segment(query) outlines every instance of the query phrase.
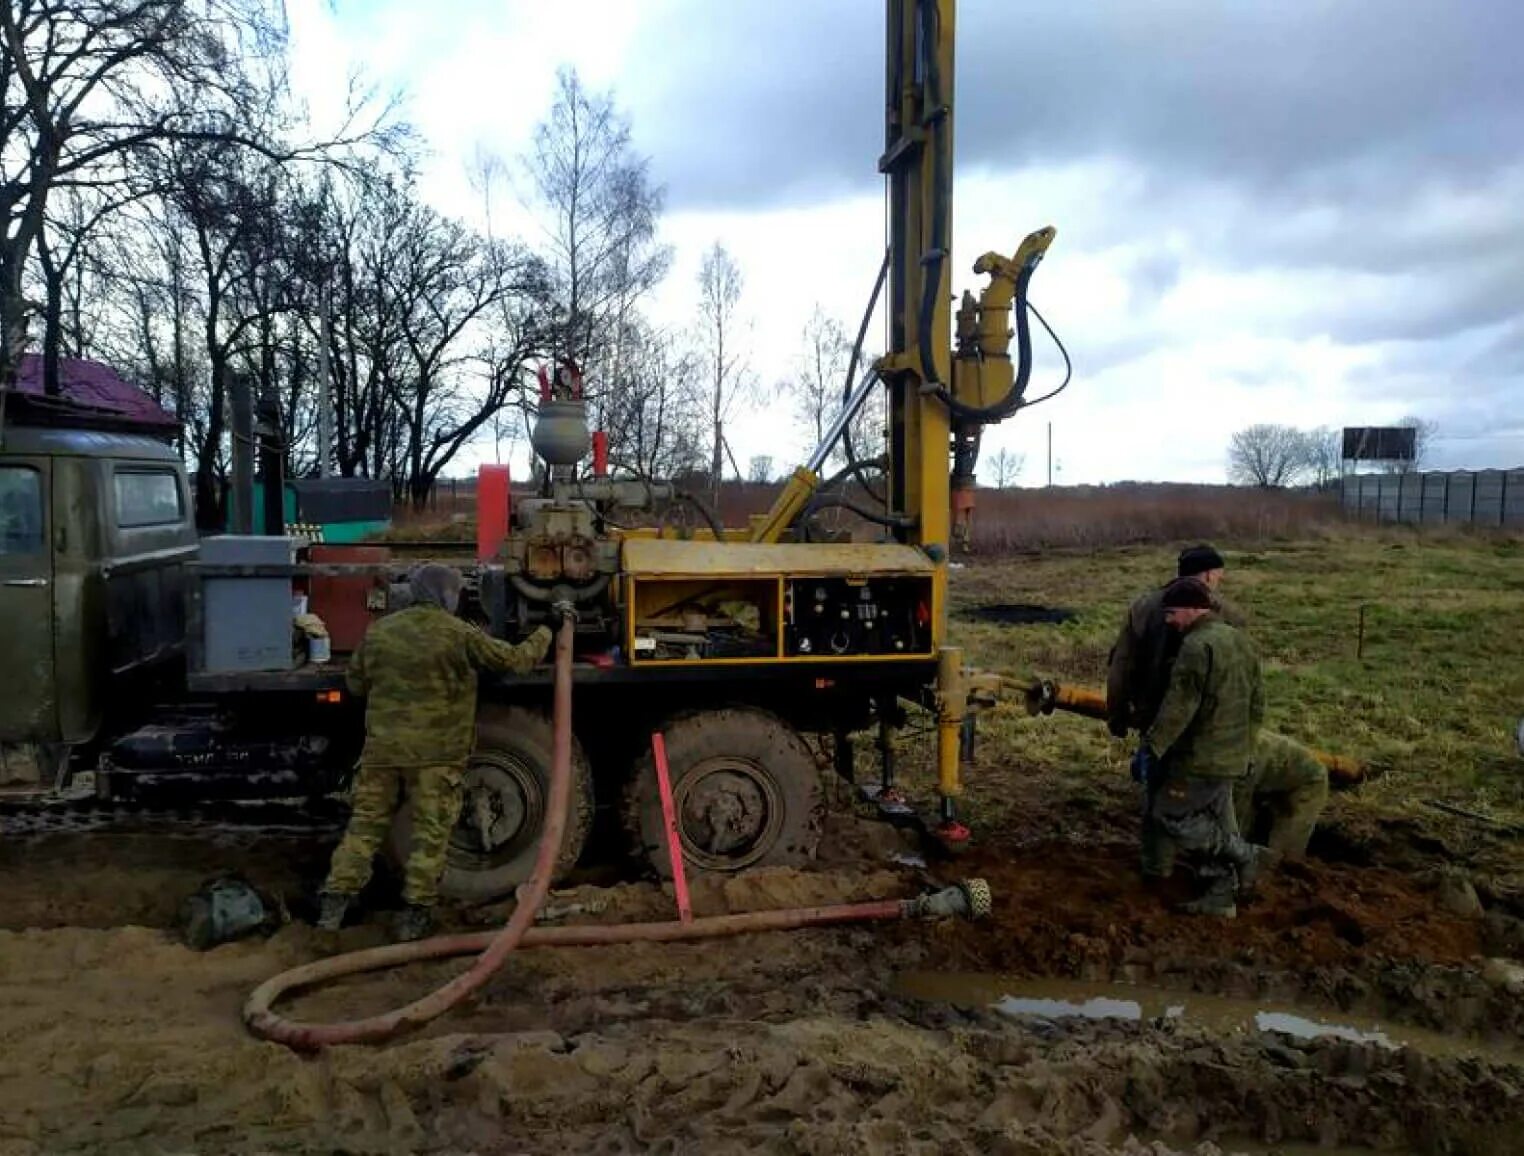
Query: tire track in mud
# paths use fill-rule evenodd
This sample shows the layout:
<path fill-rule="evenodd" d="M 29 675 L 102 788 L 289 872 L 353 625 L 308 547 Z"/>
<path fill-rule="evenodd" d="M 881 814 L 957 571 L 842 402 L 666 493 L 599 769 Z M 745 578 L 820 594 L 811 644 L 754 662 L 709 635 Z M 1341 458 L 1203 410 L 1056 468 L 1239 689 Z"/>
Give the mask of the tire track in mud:
<path fill-rule="evenodd" d="M 1270 880 L 1264 898 L 1231 924 L 1184 921 L 1134 881 L 1129 848 L 1037 844 L 1015 855 L 989 847 L 937 871 L 991 876 L 998 905 L 988 925 L 906 925 L 751 937 L 709 944 L 531 952 L 514 961 L 473 1008 L 392 1049 L 332 1052 L 314 1063 L 244 1036 L 236 1010 L 252 985 L 285 966 L 380 937 L 371 926 L 328 939 L 300 925 L 199 955 L 136 923 L 166 928 L 179 901 L 207 875 L 238 869 L 262 887 L 298 896 L 320 876 L 332 836 L 233 827 L 172 835 L 153 827 L 0 842 L 0 925 L 44 928 L 0 934 L 0 1096 L 23 1109 L 0 1122 L 0 1152 L 30 1155 L 66 1151 L 307 1152 L 347 1151 L 690 1152 L 1124 1154 L 1233 1151 L 1236 1140 L 1480 1154 L 1511 1152 L 1524 1120 L 1524 1071 L 1509 1063 L 1271 1035 L 1226 1036 L 1185 1024 L 1014 1020 L 891 996 L 895 972 L 930 967 L 1118 980 L 1352 1008 L 1441 1030 L 1521 1031 L 1519 995 L 1483 975 L 1478 958 L 1499 943 L 1486 918 L 1465 919 L 1440 910 L 1416 872 L 1324 862 Z M 700 913 L 859 899 L 914 888 L 911 875 L 874 870 L 865 859 L 828 870 L 771 872 L 695 885 Z M 452 969 L 446 964 L 320 992 L 296 1005 L 304 1014 L 349 1014 L 414 995 Z M 668 916 L 672 900 L 653 884 L 631 883 L 561 896 L 599 923 Z"/>

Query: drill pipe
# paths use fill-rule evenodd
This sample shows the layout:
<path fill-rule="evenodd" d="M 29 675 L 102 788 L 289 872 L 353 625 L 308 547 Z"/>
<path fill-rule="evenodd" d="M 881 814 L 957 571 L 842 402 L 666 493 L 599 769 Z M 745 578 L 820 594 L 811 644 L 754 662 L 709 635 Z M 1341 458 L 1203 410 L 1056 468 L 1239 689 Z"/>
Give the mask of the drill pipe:
<path fill-rule="evenodd" d="M 1089 688 L 1066 686 L 1049 680 L 1035 679 L 1022 688 L 1022 696 L 1028 715 L 1049 715 L 1056 710 L 1102 721 L 1108 718 L 1105 693 Z M 1342 789 L 1359 785 L 1366 780 L 1366 768 L 1355 758 L 1311 748 L 1312 755 L 1327 769 L 1331 786 Z"/>

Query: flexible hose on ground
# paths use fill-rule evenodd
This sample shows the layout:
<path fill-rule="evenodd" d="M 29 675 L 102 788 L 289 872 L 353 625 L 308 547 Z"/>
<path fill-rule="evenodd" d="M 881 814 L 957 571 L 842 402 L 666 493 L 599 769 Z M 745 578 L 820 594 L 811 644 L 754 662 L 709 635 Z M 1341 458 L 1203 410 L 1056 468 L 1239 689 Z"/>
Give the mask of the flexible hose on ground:
<path fill-rule="evenodd" d="M 442 987 L 407 1006 L 364 1019 L 330 1024 L 308 1024 L 283 1018 L 273 1011 L 273 1004 L 286 992 L 335 978 L 418 959 L 435 958 L 439 939 L 396 945 L 396 958 L 384 966 L 370 961 L 373 952 L 360 952 L 337 956 L 283 973 L 262 984 L 249 998 L 242 1012 L 246 1026 L 257 1036 L 308 1051 L 336 1044 L 383 1042 L 438 1017 L 482 987 L 524 939 L 549 890 L 566 825 L 571 783 L 571 702 L 574 619 L 563 619 L 555 642 L 554 723 L 551 779 L 544 828 L 531 880 L 505 927 L 489 937 L 473 967 Z"/>

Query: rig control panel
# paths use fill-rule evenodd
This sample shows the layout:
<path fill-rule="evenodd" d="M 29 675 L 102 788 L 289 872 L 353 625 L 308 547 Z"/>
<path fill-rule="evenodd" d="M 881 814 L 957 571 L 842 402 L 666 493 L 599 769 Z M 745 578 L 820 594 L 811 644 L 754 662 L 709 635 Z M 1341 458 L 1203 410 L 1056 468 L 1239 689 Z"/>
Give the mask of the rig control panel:
<path fill-rule="evenodd" d="M 930 652 L 930 589 L 927 581 L 913 577 L 890 578 L 805 577 L 786 580 L 784 587 L 785 654 L 789 657 L 912 654 L 924 654 Z"/>

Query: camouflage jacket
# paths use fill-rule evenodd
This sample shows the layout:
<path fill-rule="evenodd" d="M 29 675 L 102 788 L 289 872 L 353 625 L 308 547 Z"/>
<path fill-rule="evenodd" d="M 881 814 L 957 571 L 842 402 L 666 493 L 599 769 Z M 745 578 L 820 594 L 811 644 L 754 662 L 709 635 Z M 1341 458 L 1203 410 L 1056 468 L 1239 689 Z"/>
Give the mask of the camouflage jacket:
<path fill-rule="evenodd" d="M 520 644 L 512 645 L 492 639 L 477 628 L 433 605 L 418 605 L 390 615 L 372 625 L 348 666 L 347 681 L 351 692 L 367 698 L 366 739 L 361 762 L 374 766 L 465 765 L 474 743 L 478 672 L 526 673 L 544 656 L 553 637 L 549 629 L 541 626 Z"/>
<path fill-rule="evenodd" d="M 1108 718 L 1116 723 L 1118 732 L 1129 727 L 1141 732 L 1153 721 L 1168 685 L 1171 666 L 1180 647 L 1180 635 L 1167 626 L 1162 605 L 1164 586 L 1137 597 L 1129 608 L 1110 654 L 1106 692 Z M 1213 611 L 1232 627 L 1241 628 L 1247 625 L 1247 615 L 1213 591 Z"/>
<path fill-rule="evenodd" d="M 1246 774 L 1256 736 L 1265 714 L 1259 657 L 1246 635 L 1209 613 L 1198 619 L 1184 634 L 1159 711 L 1144 736 L 1144 742 L 1161 760 L 1168 775 L 1236 779 Z"/>
<path fill-rule="evenodd" d="M 1327 784 L 1329 773 L 1311 749 L 1297 741 L 1275 732 L 1262 729 L 1257 736 L 1252 752 L 1249 772 L 1243 787 L 1255 795 L 1278 795 L 1318 783 Z"/>

